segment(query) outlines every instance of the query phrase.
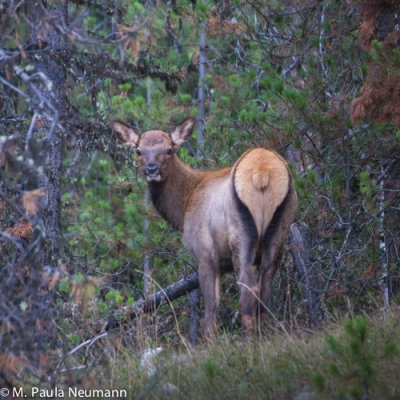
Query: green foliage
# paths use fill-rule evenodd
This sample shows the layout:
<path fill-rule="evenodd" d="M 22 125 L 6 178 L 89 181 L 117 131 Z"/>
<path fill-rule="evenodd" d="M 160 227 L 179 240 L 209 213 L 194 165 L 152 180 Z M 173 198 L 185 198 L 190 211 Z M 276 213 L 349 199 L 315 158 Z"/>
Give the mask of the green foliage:
<path fill-rule="evenodd" d="M 376 206 L 376 198 L 375 198 L 377 190 L 376 186 L 374 185 L 372 181 L 369 173 L 365 171 L 364 171 L 360 173 L 360 192 L 363 196 L 369 208 L 373 210 Z"/>
<path fill-rule="evenodd" d="M 107 293 L 106 298 L 107 301 L 115 303 L 117 305 L 118 305 L 122 302 L 123 298 L 118 290 L 112 290 Z"/>
<path fill-rule="evenodd" d="M 324 370 L 312 374 L 310 381 L 313 386 L 321 393 L 336 393 L 340 397 L 345 397 L 350 396 L 351 399 L 360 399 L 368 397 L 370 391 L 377 383 L 379 366 L 381 362 L 386 362 L 390 365 L 392 357 L 397 354 L 398 344 L 390 340 L 383 340 L 382 342 L 378 331 L 371 332 L 370 322 L 366 316 L 356 316 L 353 320 L 347 320 L 344 324 L 344 329 L 345 335 L 339 336 L 331 335 L 327 335 L 325 339 L 327 347 L 329 351 L 329 360 Z M 331 386 L 334 381 L 336 386 Z"/>
<path fill-rule="evenodd" d="M 87 30 L 93 30 L 95 27 L 98 21 L 97 22 L 97 17 L 94 15 L 92 15 L 84 19 L 84 25 Z"/>

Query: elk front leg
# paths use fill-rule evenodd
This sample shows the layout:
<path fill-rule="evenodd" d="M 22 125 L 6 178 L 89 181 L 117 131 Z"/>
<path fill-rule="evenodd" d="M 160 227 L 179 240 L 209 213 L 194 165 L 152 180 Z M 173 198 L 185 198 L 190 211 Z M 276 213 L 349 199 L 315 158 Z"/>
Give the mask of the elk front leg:
<path fill-rule="evenodd" d="M 238 239 L 232 243 L 232 259 L 237 282 L 240 289 L 240 307 L 242 324 L 242 328 L 245 335 L 251 337 L 256 333 L 256 314 L 259 295 L 259 287 L 257 279 L 257 272 L 258 268 L 254 265 L 256 252 L 255 249 L 255 244 L 250 241 L 246 241 L 242 239 Z"/>
<path fill-rule="evenodd" d="M 216 320 L 220 298 L 220 274 L 216 266 L 215 266 L 210 263 L 205 264 L 200 264 L 198 273 L 200 286 L 203 296 L 205 304 L 205 316 L 203 326 L 205 336 L 210 337 L 216 329 Z"/>

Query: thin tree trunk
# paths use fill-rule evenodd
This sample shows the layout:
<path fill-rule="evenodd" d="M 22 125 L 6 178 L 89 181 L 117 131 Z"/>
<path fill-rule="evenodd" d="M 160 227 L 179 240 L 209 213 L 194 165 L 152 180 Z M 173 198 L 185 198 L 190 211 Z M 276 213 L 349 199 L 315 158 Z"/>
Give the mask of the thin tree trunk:
<path fill-rule="evenodd" d="M 323 317 L 320 300 L 318 282 L 317 278 L 311 270 L 309 255 L 310 251 L 309 234 L 309 228 L 305 223 L 299 224 L 293 223 L 290 228 L 289 236 L 290 248 L 299 277 L 299 282 L 302 285 L 304 297 L 311 327 L 316 327 Z"/>
<path fill-rule="evenodd" d="M 204 23 L 201 28 L 200 39 L 199 75 L 198 100 L 198 105 L 197 126 L 198 130 L 197 145 L 197 150 L 196 152 L 197 156 L 204 156 L 204 130 L 203 130 L 205 118 L 205 83 L 204 83 L 207 58 L 206 51 L 207 43 L 206 27 Z M 200 293 L 199 289 L 197 289 L 188 296 L 191 306 L 190 332 L 189 336 L 191 344 L 196 345 L 198 340 L 198 331 L 200 316 Z"/>
<path fill-rule="evenodd" d="M 197 345 L 198 341 L 198 335 L 200 316 L 200 289 L 196 289 L 188 294 L 189 301 L 191 306 L 190 317 L 189 338 L 190 342 L 193 346 Z"/>
<path fill-rule="evenodd" d="M 66 75 L 65 67 L 60 65 L 52 58 L 51 54 L 47 54 L 43 53 L 40 57 L 32 57 L 32 61 L 38 71 L 42 72 L 49 81 L 49 83 L 43 81 L 43 95 L 53 106 L 54 110 L 50 118 L 47 122 L 49 127 L 47 149 L 47 155 L 45 165 L 45 169 L 42 179 L 41 186 L 46 190 L 47 194 L 43 211 L 44 226 L 47 238 L 49 239 L 49 246 L 46 250 L 44 262 L 50 264 L 54 264 L 59 255 L 59 240 L 61 232 L 61 174 L 63 150 L 62 141 L 62 133 L 59 127 L 60 117 L 67 117 L 69 110 L 69 104 L 65 93 Z M 56 51 L 60 49 L 64 46 L 64 40 L 56 30 L 49 25 L 44 25 L 41 39 L 50 51 Z M 45 17 L 40 14 L 40 2 L 33 2 L 30 6 L 30 14 L 32 22 L 32 30 L 31 35 L 33 43 L 40 45 L 36 30 L 42 17 Z M 65 9 L 66 2 L 64 2 L 64 12 L 58 12 L 58 18 L 68 20 L 67 9 Z"/>
<path fill-rule="evenodd" d="M 352 201 L 351 194 L 351 173 L 352 159 L 351 154 L 353 135 L 353 131 L 348 128 L 347 133 L 343 139 L 343 163 L 345 167 L 344 170 L 345 188 L 347 208 L 347 223 L 349 227 L 352 225 L 352 209 L 351 205 Z M 344 281 L 347 295 L 350 299 L 352 289 L 351 285 L 350 272 L 347 265 L 347 262 L 338 256 L 337 259 L 338 263 L 342 266 L 343 270 Z M 345 117 L 343 107 L 341 107 L 341 118 L 343 121 Z"/>
<path fill-rule="evenodd" d="M 197 155 L 200 156 L 204 155 L 204 133 L 203 129 L 205 117 L 205 85 L 204 81 L 205 75 L 205 69 L 207 61 L 206 52 L 207 43 L 206 28 L 204 24 L 201 28 L 200 39 L 200 47 L 199 70 L 199 76 L 198 99 L 198 104 L 197 127 L 198 131 L 197 144 Z"/>
<path fill-rule="evenodd" d="M 149 294 L 149 290 L 151 275 L 151 267 L 150 269 L 151 261 L 151 257 L 149 249 L 146 247 L 144 258 L 144 294 L 146 299 Z M 151 81 L 150 79 L 147 79 L 147 105 L 150 109 L 152 100 Z M 144 235 L 147 242 L 149 239 L 149 226 L 150 222 L 147 212 L 146 214 L 144 224 Z M 146 210 L 150 207 L 150 193 L 147 187 L 144 199 Z"/>
<path fill-rule="evenodd" d="M 388 277 L 388 253 L 386 244 L 385 225 L 385 208 L 384 181 L 384 177 L 385 173 L 382 165 L 381 168 L 381 178 L 379 184 L 378 202 L 379 218 L 379 231 L 380 241 L 379 246 L 381 253 L 381 278 L 379 282 L 380 284 L 383 297 L 384 310 L 389 312 L 390 308 Z"/>
<path fill-rule="evenodd" d="M 61 175 L 62 153 L 62 142 L 60 136 L 60 132 L 55 132 L 50 140 L 48 160 L 46 164 L 46 176 L 47 202 L 45 224 L 45 229 L 50 241 L 50 247 L 47 258 L 48 258 L 47 262 L 55 263 L 59 253 L 59 239 L 61 231 Z"/>
<path fill-rule="evenodd" d="M 151 275 L 151 267 L 150 269 L 151 262 L 151 257 L 149 249 L 148 249 L 146 245 L 146 249 L 144 255 L 144 292 L 145 298 L 147 298 L 149 294 L 149 290 Z M 144 222 L 144 235 L 146 240 L 149 240 L 149 217 L 146 215 Z M 146 210 L 150 205 L 150 194 L 148 189 L 146 189 L 145 196 L 145 202 Z"/>

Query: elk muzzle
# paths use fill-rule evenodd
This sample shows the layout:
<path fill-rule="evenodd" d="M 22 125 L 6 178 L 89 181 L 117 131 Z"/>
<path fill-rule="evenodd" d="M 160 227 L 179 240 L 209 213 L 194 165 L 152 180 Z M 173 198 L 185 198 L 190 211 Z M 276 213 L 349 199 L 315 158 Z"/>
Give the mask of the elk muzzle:
<path fill-rule="evenodd" d="M 144 172 L 145 176 L 146 174 L 147 181 L 152 182 L 159 182 L 161 179 L 161 169 L 159 164 L 154 162 L 150 162 L 145 165 Z"/>

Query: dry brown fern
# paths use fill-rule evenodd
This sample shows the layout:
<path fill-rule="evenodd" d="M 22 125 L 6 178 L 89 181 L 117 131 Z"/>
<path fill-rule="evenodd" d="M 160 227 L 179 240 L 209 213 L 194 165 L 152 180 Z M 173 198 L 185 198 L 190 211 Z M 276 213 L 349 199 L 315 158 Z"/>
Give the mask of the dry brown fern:
<path fill-rule="evenodd" d="M 387 0 L 362 0 L 358 2 L 363 8 L 363 21 L 360 27 L 359 45 L 366 51 L 371 51 L 373 40 L 377 40 L 382 44 L 379 56 L 369 63 L 367 76 L 360 90 L 358 97 L 353 100 L 350 109 L 350 116 L 353 123 L 362 120 L 367 120 L 373 122 L 392 122 L 400 129 L 400 62 L 393 57 L 395 49 L 400 50 L 400 30 L 397 29 L 400 9 L 399 1 Z"/>

